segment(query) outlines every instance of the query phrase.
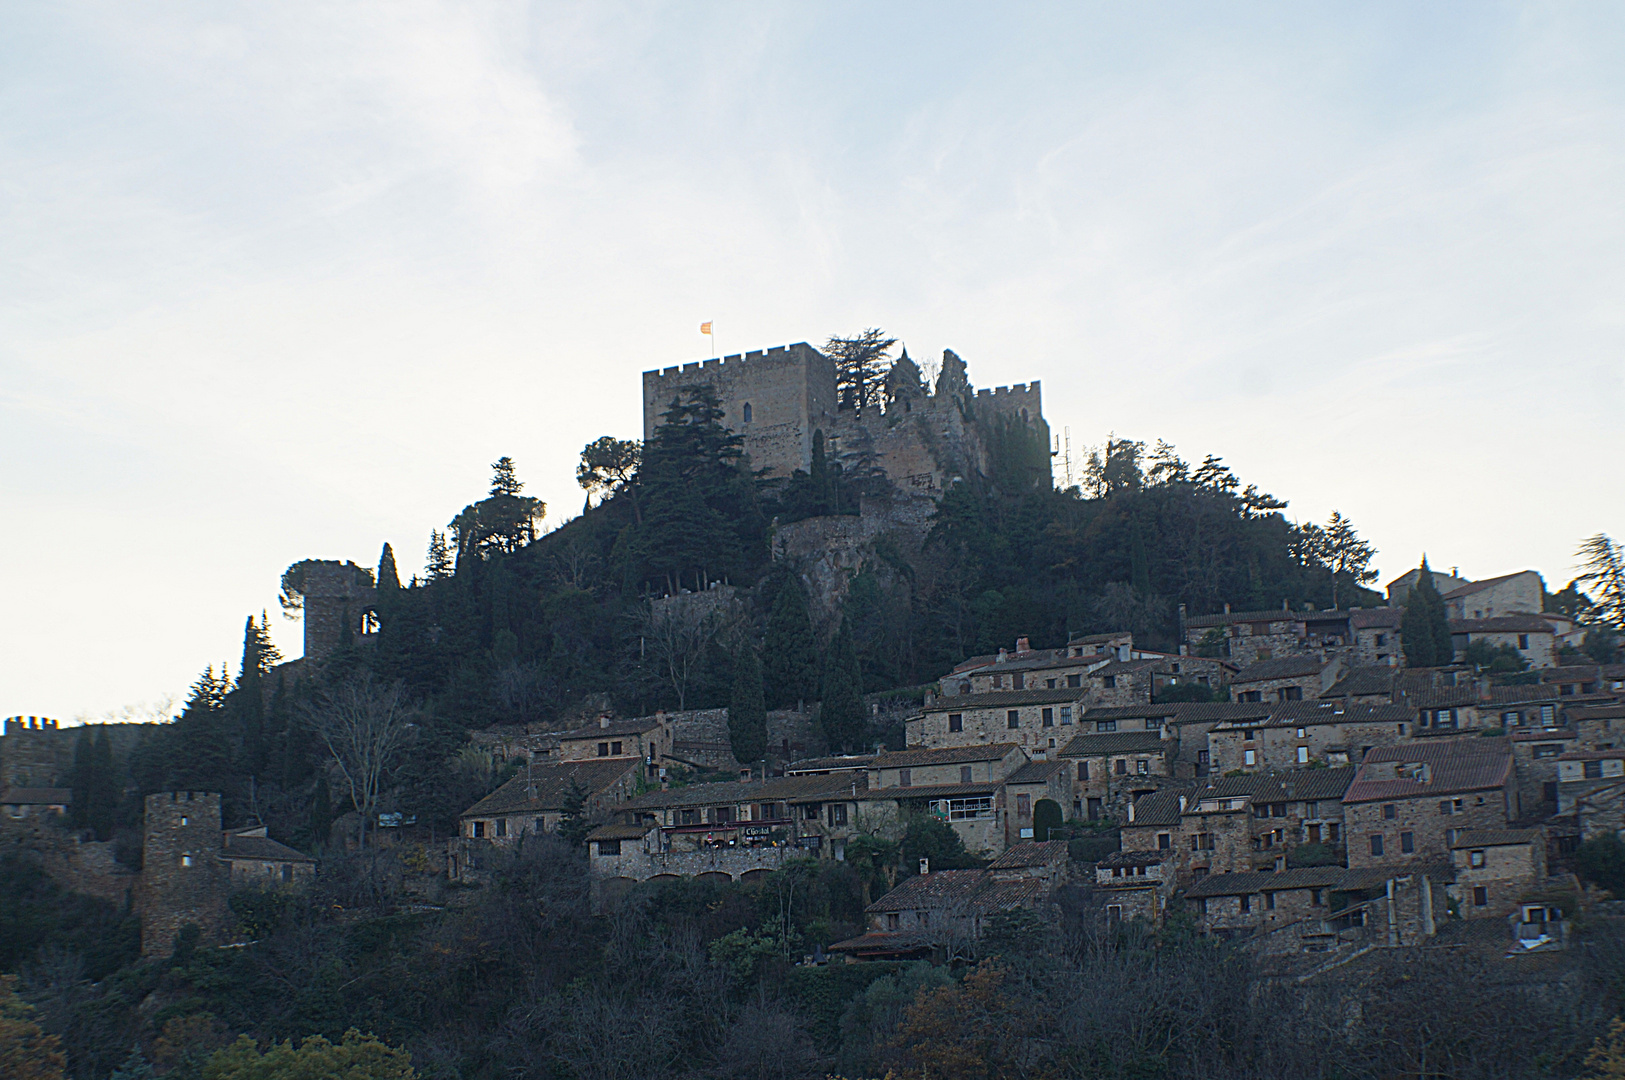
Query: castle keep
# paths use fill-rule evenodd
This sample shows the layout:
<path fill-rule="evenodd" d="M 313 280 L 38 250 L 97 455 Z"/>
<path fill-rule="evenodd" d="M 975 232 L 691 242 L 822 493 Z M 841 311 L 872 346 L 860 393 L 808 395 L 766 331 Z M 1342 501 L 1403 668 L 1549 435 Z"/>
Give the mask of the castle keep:
<path fill-rule="evenodd" d="M 822 433 L 829 456 L 849 471 L 876 468 L 903 493 L 937 496 L 956 478 L 989 471 L 989 433 L 1000 423 L 1021 426 L 1049 445 L 1049 429 L 1043 418 L 1039 382 L 972 391 L 962 359 L 947 351 L 934 389 L 924 385 L 919 370 L 904 350 L 884 380 L 885 391 L 879 408 L 839 408 L 835 364 L 819 350 L 804 342 L 775 348 L 643 372 L 643 437 L 647 443 L 675 398 L 686 389 L 709 384 L 721 403 L 726 427 L 742 436 L 749 467 L 773 478 L 788 478 L 793 471 L 810 469 L 815 434 Z"/>

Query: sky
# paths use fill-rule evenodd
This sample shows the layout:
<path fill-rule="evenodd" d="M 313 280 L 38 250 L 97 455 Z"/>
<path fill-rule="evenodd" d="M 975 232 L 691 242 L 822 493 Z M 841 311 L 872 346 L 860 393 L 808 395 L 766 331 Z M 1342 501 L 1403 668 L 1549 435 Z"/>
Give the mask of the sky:
<path fill-rule="evenodd" d="M 429 533 L 486 492 L 491 461 L 510 454 L 554 527 L 582 509 L 573 467 L 586 441 L 640 434 L 640 372 L 710 356 L 697 324 L 714 319 L 719 350 L 733 353 L 883 326 L 925 361 L 955 349 L 978 387 L 1042 380 L 1045 416 L 1077 457 L 1112 436 L 1172 442 L 1188 460 L 1212 453 L 1309 522 L 1342 511 L 1374 546 L 1383 583 L 1420 561 L 1478 578 L 1534 567 L 1555 590 L 1575 575 L 1575 544 L 1593 533 L 1625 534 L 1621 367 L 1625 338 L 1625 6 L 1545 4 L 445 3 L 24 2 L 0 8 L 0 715 L 87 718 L 162 714 L 208 664 L 237 663 L 245 617 L 267 609 L 284 655 L 298 656 L 301 629 L 276 609 L 280 571 L 303 557 L 375 562 L 387 540 L 407 573 L 421 565 Z"/>

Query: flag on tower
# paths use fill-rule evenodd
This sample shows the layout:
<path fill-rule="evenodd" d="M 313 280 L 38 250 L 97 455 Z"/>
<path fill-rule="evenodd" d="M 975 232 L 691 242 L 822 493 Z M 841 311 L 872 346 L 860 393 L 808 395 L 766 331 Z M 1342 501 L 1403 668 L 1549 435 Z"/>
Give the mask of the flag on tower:
<path fill-rule="evenodd" d="M 704 335 L 712 335 L 712 329 L 713 325 L 712 321 L 707 321 L 700 324 L 700 332 Z"/>

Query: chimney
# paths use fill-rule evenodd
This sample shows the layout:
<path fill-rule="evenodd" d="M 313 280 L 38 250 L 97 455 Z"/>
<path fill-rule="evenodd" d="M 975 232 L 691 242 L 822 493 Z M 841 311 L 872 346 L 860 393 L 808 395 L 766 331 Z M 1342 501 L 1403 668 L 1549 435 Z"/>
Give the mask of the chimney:
<path fill-rule="evenodd" d="M 1001 647 L 997 655 L 997 662 L 1002 663 L 1006 662 L 1008 659 L 1008 651 Z"/>
<path fill-rule="evenodd" d="M 1015 650 L 1017 654 L 1025 653 L 1030 651 L 1030 641 L 1028 637 L 1021 637 L 1016 640 Z"/>
<path fill-rule="evenodd" d="M 599 722 L 601 729 L 607 729 L 610 724 L 610 717 L 607 715 L 600 715 Z"/>
<path fill-rule="evenodd" d="M 930 874 L 930 866 L 929 859 L 922 857 L 919 861 L 919 874 L 923 876 Z"/>
<path fill-rule="evenodd" d="M 1179 797 L 1179 808 L 1182 815 L 1185 812 L 1187 807 L 1187 798 L 1183 793 Z"/>
<path fill-rule="evenodd" d="M 1229 603 L 1225 603 L 1223 606 L 1223 610 L 1224 614 L 1228 616 L 1231 612 L 1231 608 Z"/>
<path fill-rule="evenodd" d="M 1127 807 L 1127 818 L 1129 823 L 1135 823 L 1135 804 L 1131 796 L 1131 798 Z"/>

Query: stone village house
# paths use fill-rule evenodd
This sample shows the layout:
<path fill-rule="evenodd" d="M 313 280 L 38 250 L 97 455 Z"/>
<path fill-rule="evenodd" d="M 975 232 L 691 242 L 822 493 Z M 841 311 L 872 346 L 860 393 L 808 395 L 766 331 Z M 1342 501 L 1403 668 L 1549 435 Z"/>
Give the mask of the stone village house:
<path fill-rule="evenodd" d="M 635 755 L 522 765 L 518 774 L 459 815 L 459 835 L 447 842 L 447 878 L 464 881 L 476 880 L 488 845 L 512 845 L 523 837 L 557 830 L 573 791 L 585 794 L 583 809 L 589 818 L 602 816 L 634 796 L 645 768 L 643 760 Z"/>
<path fill-rule="evenodd" d="M 1462 832 L 1502 828 L 1520 816 L 1512 753 L 1505 739 L 1469 737 L 1374 748 L 1367 756 L 1343 798 L 1349 868 L 1449 863 L 1451 848 Z"/>

